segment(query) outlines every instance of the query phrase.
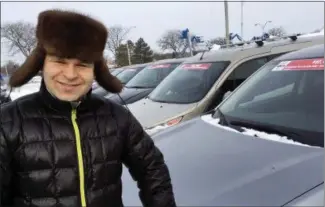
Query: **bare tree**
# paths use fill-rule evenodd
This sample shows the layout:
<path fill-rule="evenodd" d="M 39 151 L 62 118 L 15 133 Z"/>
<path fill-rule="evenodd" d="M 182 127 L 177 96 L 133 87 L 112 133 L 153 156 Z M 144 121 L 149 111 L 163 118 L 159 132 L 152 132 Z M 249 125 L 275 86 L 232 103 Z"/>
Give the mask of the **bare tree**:
<path fill-rule="evenodd" d="M 273 36 L 282 37 L 287 34 L 286 33 L 286 32 L 284 28 L 282 27 L 275 27 L 273 28 L 272 28 L 268 30 L 268 34 Z"/>
<path fill-rule="evenodd" d="M 218 45 L 225 45 L 226 43 L 226 38 L 222 37 L 216 37 L 218 38 L 214 38 L 212 39 L 207 41 L 206 44 L 207 47 L 210 48 L 215 44 Z"/>
<path fill-rule="evenodd" d="M 319 33 L 320 32 L 325 28 L 323 27 L 321 28 L 316 29 L 312 32 L 310 33 Z"/>
<path fill-rule="evenodd" d="M 178 53 L 182 53 L 187 46 L 187 42 L 182 39 L 180 39 L 181 30 L 169 30 L 163 34 L 161 38 L 157 41 L 158 46 L 164 51 L 166 50 L 170 50 L 178 54 Z"/>
<path fill-rule="evenodd" d="M 1 39 L 6 39 L 5 43 L 7 43 L 9 47 L 9 53 L 11 53 L 11 55 L 15 55 L 19 53 L 23 54 L 27 58 L 35 47 L 37 42 L 35 34 L 35 26 L 32 24 L 27 22 L 19 21 L 18 22 L 10 23 L 6 23 L 2 26 L 1 27 Z"/>
<path fill-rule="evenodd" d="M 109 36 L 106 45 L 106 49 L 113 53 L 114 57 L 115 59 L 116 57 L 118 48 L 119 48 L 122 43 L 126 38 L 128 34 L 132 28 L 125 28 L 119 25 L 115 25 L 110 27 L 109 28 Z"/>

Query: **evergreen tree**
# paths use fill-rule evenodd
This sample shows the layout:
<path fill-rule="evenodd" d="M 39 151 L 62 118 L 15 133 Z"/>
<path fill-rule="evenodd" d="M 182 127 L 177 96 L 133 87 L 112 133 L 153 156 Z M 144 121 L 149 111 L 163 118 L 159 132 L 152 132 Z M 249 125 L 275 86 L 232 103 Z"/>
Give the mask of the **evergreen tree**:
<path fill-rule="evenodd" d="M 116 64 L 120 67 L 129 65 L 128 54 L 127 47 L 127 43 L 129 47 L 130 57 L 132 57 L 134 48 L 134 43 L 130 40 L 128 40 L 126 44 L 121 44 L 117 49 L 116 52 L 116 61 L 115 59 Z M 131 64 L 133 64 L 132 62 Z"/>
<path fill-rule="evenodd" d="M 135 44 L 132 56 L 132 64 L 138 64 L 152 62 L 153 60 L 153 52 L 150 47 L 144 40 L 143 38 L 139 38 L 137 42 Z"/>

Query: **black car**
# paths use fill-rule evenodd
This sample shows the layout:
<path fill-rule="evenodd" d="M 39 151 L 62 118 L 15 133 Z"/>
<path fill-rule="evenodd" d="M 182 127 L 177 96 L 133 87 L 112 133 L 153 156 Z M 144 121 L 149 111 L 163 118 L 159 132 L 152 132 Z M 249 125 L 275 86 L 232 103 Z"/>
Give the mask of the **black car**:
<path fill-rule="evenodd" d="M 215 109 L 201 116 L 165 129 L 151 136 L 156 145 L 162 152 L 169 169 L 177 206 L 324 206 L 324 44 L 286 54 L 273 60 L 263 66 L 245 81 Z M 141 206 L 137 186 L 127 170 L 123 170 L 123 201 L 126 206 Z M 162 189 L 150 189 L 157 192 Z"/>
<path fill-rule="evenodd" d="M 178 59 L 167 59 L 158 61 L 153 64 L 148 66 L 132 78 L 125 86 L 123 90 L 119 95 L 115 94 L 109 94 L 105 97 L 115 102 L 123 105 L 126 104 L 130 104 L 139 100 L 145 97 L 150 94 L 152 90 L 180 64 L 188 58 L 180 58 Z"/>

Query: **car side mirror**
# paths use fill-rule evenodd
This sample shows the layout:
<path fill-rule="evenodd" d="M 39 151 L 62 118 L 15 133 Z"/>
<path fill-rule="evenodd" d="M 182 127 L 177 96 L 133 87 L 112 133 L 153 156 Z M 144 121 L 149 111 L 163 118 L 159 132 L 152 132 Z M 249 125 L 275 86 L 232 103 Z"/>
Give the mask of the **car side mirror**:
<path fill-rule="evenodd" d="M 227 91 L 223 96 L 222 100 L 225 100 L 230 94 L 231 96 L 232 91 Z"/>

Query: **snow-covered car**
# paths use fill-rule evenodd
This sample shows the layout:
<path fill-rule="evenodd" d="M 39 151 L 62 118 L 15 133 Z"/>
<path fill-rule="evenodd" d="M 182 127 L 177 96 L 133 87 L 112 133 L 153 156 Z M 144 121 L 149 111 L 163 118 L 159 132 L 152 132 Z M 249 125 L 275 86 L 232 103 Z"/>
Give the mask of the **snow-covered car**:
<path fill-rule="evenodd" d="M 261 68 L 240 86 L 217 107 L 211 112 L 196 118 L 166 129 L 152 136 L 156 145 L 162 152 L 170 172 L 176 200 L 177 206 L 324 206 L 324 44 L 290 53 L 273 60 Z M 123 170 L 123 201 L 126 206 L 141 206 L 137 186 L 127 170 Z"/>
<path fill-rule="evenodd" d="M 12 101 L 26 95 L 37 92 L 39 91 L 42 79 L 42 77 L 40 76 L 34 76 L 29 82 L 22 86 L 17 88 L 13 88 L 11 92 L 10 93 L 10 97 Z"/>

